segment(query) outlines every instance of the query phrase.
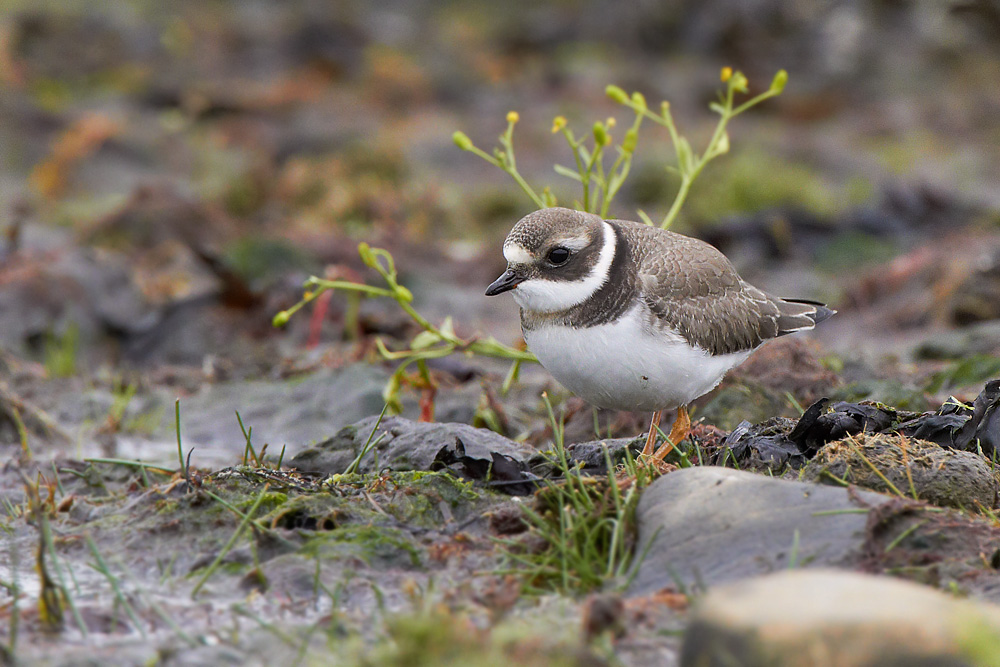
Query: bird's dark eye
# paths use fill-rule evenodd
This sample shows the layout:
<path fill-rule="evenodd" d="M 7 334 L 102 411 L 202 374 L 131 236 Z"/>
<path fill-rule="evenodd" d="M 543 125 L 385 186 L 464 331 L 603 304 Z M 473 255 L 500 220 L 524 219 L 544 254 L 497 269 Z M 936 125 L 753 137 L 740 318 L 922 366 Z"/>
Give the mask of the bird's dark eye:
<path fill-rule="evenodd" d="M 565 263 L 570 258 L 570 252 L 567 248 L 561 247 L 556 247 L 548 252 L 547 258 L 550 263 L 554 265 L 560 265 Z"/>

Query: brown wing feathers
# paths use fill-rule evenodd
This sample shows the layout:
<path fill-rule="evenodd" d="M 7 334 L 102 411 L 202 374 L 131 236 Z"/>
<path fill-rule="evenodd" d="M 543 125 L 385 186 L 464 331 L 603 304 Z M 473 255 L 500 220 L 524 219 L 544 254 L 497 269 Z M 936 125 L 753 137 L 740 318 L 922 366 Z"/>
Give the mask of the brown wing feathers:
<path fill-rule="evenodd" d="M 776 298 L 744 282 L 726 258 L 714 247 L 692 238 L 663 232 L 634 223 L 613 221 L 627 235 L 645 238 L 646 243 L 636 244 L 647 252 L 639 258 L 639 282 L 646 287 L 644 299 L 652 315 L 660 324 L 671 328 L 712 354 L 726 354 L 752 349 L 771 338 L 812 328 L 836 312 L 814 301 Z"/>

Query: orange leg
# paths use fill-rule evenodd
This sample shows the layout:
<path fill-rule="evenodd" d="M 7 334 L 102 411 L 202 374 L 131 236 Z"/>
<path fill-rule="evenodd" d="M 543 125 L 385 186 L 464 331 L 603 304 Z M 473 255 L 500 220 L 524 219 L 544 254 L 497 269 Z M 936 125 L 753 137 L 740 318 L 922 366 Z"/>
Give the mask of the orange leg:
<path fill-rule="evenodd" d="M 669 454 L 672 449 L 688 436 L 691 430 L 691 421 L 686 406 L 680 406 L 677 411 L 677 415 L 667 440 L 655 453 L 652 457 L 654 461 L 662 461 Z"/>
<path fill-rule="evenodd" d="M 653 453 L 653 448 L 656 441 L 657 431 L 662 415 L 662 411 L 657 411 L 653 413 L 646 443 L 641 454 L 642 457 L 650 457 Z"/>

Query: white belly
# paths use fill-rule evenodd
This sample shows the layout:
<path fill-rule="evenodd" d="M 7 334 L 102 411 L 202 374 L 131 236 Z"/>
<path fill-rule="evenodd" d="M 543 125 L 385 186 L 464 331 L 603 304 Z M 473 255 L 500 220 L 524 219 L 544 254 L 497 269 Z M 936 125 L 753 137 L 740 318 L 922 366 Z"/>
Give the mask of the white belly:
<path fill-rule="evenodd" d="M 561 384 L 593 405 L 604 408 L 637 411 L 653 411 L 685 405 L 714 388 L 729 370 L 747 358 L 752 351 L 714 356 L 701 349 L 689 346 L 679 335 L 648 331 L 637 310 L 632 310 L 615 323 L 583 328 L 551 326 L 525 332 L 526 341 L 541 363 Z"/>

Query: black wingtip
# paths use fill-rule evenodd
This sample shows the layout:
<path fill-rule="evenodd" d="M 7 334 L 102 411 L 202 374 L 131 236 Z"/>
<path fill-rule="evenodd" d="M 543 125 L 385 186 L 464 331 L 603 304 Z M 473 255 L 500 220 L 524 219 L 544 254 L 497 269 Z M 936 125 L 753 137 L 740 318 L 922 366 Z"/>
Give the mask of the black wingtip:
<path fill-rule="evenodd" d="M 818 324 L 828 319 L 837 313 L 837 311 L 824 305 L 817 304 L 815 314 L 812 319 L 813 319 L 814 323 Z"/>
<path fill-rule="evenodd" d="M 818 324 L 833 316 L 837 311 L 819 302 L 801 299 L 782 299 L 781 303 L 785 305 L 784 309 L 779 303 L 780 314 L 777 320 L 778 330 L 777 336 L 813 329 Z M 787 306 L 794 304 L 791 308 Z"/>

